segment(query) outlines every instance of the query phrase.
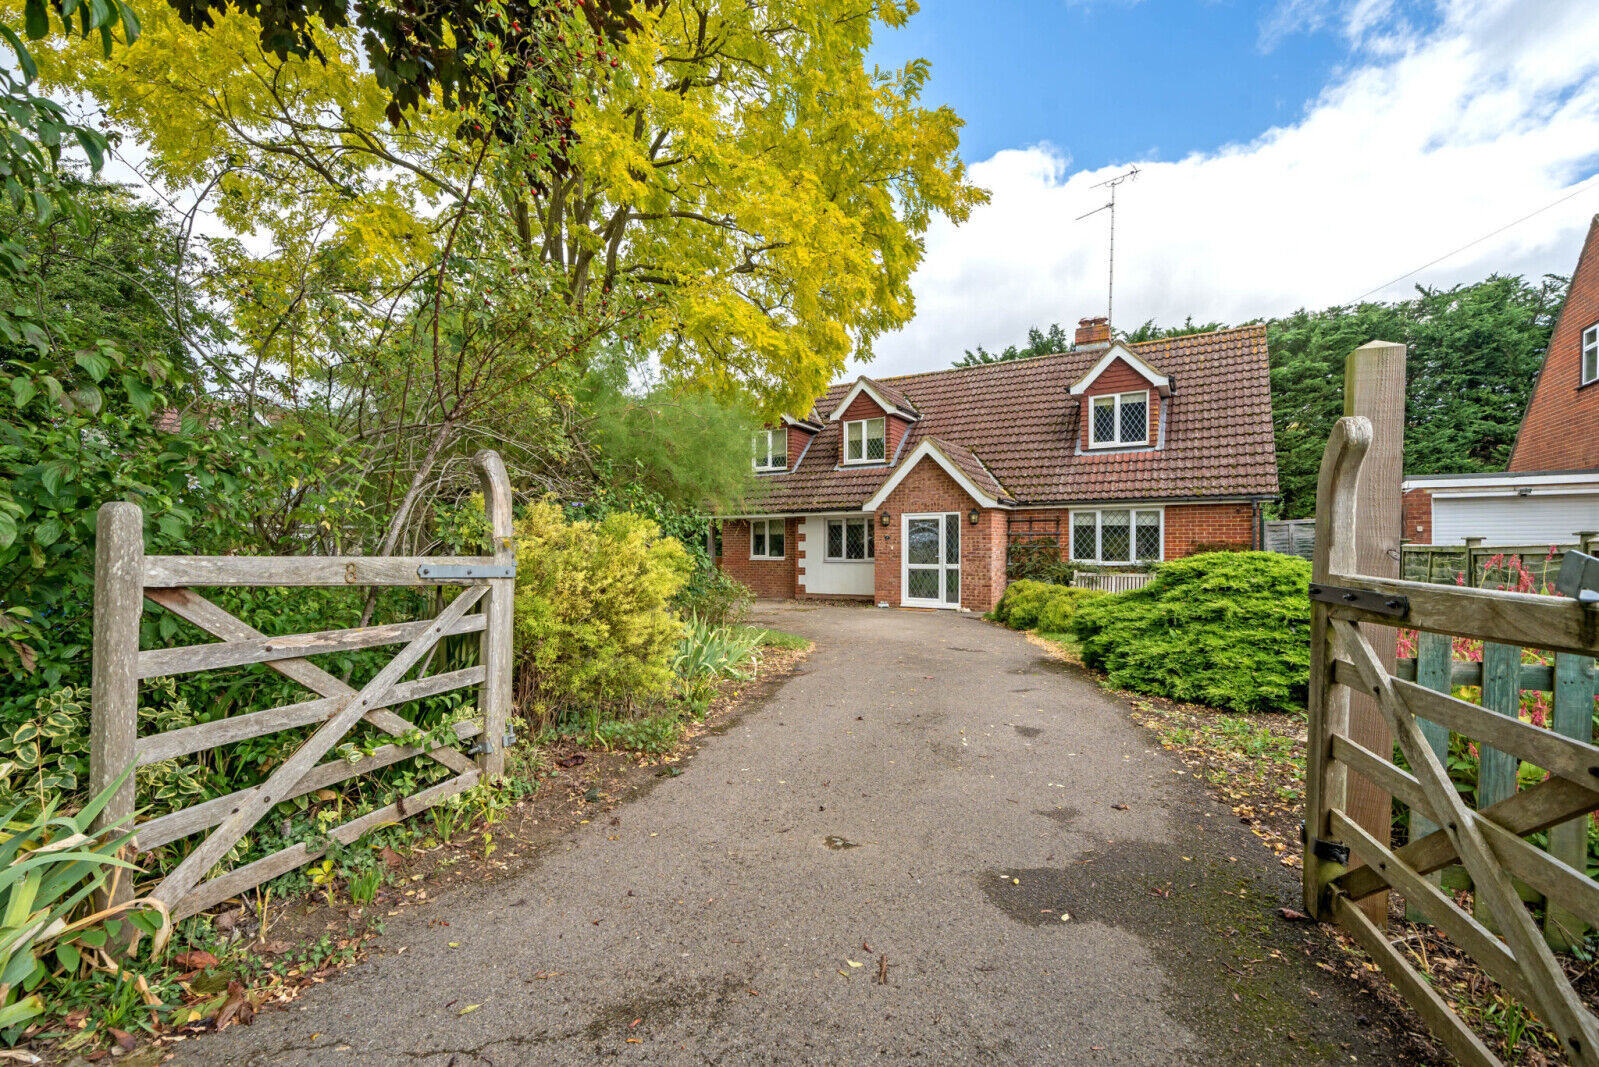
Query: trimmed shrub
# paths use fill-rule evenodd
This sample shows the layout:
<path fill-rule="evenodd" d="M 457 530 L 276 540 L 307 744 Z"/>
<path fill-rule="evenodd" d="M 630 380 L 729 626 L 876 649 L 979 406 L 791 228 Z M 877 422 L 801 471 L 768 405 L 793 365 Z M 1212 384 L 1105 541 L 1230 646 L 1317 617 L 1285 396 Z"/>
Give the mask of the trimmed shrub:
<path fill-rule="evenodd" d="M 1303 559 L 1264 552 L 1225 552 L 1191 556 L 1161 565 L 1149 585 L 1130 592 L 1109 595 L 1083 606 L 1070 621 L 1068 630 L 1079 642 L 1085 664 L 1105 671 L 1116 687 L 1243 712 L 1301 710 L 1306 702 L 1309 666 L 1309 563 Z"/>
<path fill-rule="evenodd" d="M 993 612 L 993 618 L 1011 628 L 1020 630 L 1037 629 L 1053 632 L 1065 632 L 1069 620 L 1082 602 L 1104 595 L 1096 591 L 1080 589 L 1033 580 L 1020 580 L 1012 583 L 1006 590 Z"/>
<path fill-rule="evenodd" d="M 515 610 L 516 693 L 519 704 L 541 728 L 585 706 L 596 723 L 599 706 L 626 707 L 665 696 L 674 681 L 671 664 L 684 630 L 669 609 L 669 602 L 687 582 L 692 562 L 680 542 L 662 535 L 654 521 L 625 512 L 614 512 L 599 520 L 568 522 L 551 500 L 532 504 L 516 525 L 517 559 Z"/>

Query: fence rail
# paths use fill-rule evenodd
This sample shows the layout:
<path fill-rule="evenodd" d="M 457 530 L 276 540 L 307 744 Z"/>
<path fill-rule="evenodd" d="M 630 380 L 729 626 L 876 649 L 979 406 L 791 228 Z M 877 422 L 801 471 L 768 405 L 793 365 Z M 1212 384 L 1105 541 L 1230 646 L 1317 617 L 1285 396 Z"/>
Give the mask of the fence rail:
<path fill-rule="evenodd" d="M 1599 886 L 1586 875 L 1586 817 L 1599 807 L 1599 747 L 1592 745 L 1593 657 L 1599 653 L 1599 615 L 1570 599 L 1375 577 L 1356 573 L 1357 481 L 1373 432 L 1366 418 L 1345 418 L 1336 423 L 1323 458 L 1318 487 L 1318 543 L 1313 563 L 1310 709 L 1303 897 L 1309 913 L 1345 926 L 1461 1062 L 1487 1065 L 1499 1062 L 1358 904 L 1393 889 L 1552 1029 L 1571 1063 L 1599 1066 L 1599 1024 L 1577 996 L 1545 938 L 1552 923 L 1558 935 L 1599 923 Z M 1409 843 L 1395 849 L 1347 813 L 1353 775 L 1407 803 L 1416 821 Z M 1523 646 L 1557 652 L 1550 675 L 1555 701 L 1553 731 L 1520 720 Z M 1404 757 L 1404 768 L 1351 737 L 1350 693 L 1372 697 Z M 1485 640 L 1483 663 L 1475 669 L 1483 697 L 1480 704 L 1453 697 L 1452 635 Z M 1480 757 L 1475 810 L 1466 804 L 1446 769 L 1451 734 L 1477 740 Z M 1394 627 L 1421 631 L 1411 680 L 1387 669 L 1378 648 L 1394 639 Z M 1466 911 L 1428 875 L 1459 862 L 1474 885 L 1474 910 Z M 1546 922 L 1541 928 L 1516 887 L 1519 880 L 1547 902 Z M 1545 781 L 1520 789 L 1517 772 L 1522 761 L 1549 773 Z M 1525 841 L 1527 834 L 1550 830 L 1548 852 Z"/>
<path fill-rule="evenodd" d="M 217 876 L 209 873 L 276 804 L 412 758 L 429 759 L 452 771 L 452 777 L 334 828 L 326 837 L 348 845 L 373 828 L 417 813 L 504 771 L 503 743 L 511 709 L 511 637 L 515 564 L 509 483 L 499 455 L 486 449 L 476 457 L 493 540 L 493 554 L 480 557 L 144 557 L 141 510 L 130 502 L 107 503 L 99 511 L 96 555 L 90 770 L 90 791 L 107 789 L 131 764 L 143 766 L 292 728 L 318 726 L 261 784 L 138 823 L 133 847 L 143 853 L 206 830 L 211 831 L 150 893 L 181 919 L 321 856 L 328 847 L 324 841 L 297 844 Z M 268 636 L 194 591 L 195 587 L 284 586 L 447 586 L 461 591 L 434 619 L 296 635 Z M 138 737 L 138 692 L 140 679 L 260 663 L 309 689 L 314 698 L 145 737 Z M 476 762 L 447 743 L 384 745 L 355 762 L 322 759 L 362 720 L 394 738 L 414 737 L 414 724 L 390 708 L 467 687 L 478 687 L 480 721 L 455 723 L 452 741 L 478 738 Z M 139 650 L 139 624 L 145 599 L 221 640 L 172 648 Z M 311 662 L 310 656 L 386 645 L 403 647 L 359 690 Z M 480 633 L 480 665 L 401 682 L 448 635 Z M 129 774 L 97 819 L 97 830 L 123 822 L 137 807 L 137 779 Z"/>
<path fill-rule="evenodd" d="M 1098 573 L 1078 572 L 1073 576 L 1072 583 L 1073 587 L 1112 593 L 1124 592 L 1145 587 L 1154 577 L 1154 573 Z"/>

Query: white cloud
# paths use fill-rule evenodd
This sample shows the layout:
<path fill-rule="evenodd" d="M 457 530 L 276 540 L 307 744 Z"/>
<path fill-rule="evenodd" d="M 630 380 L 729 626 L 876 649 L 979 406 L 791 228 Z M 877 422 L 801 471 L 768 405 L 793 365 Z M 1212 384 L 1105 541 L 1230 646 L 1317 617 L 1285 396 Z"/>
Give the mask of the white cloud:
<path fill-rule="evenodd" d="M 1599 169 L 1599 5 L 1561 0 L 1447 0 L 1437 26 L 1421 36 L 1380 17 L 1386 4 L 1349 4 L 1339 16 L 1357 59 L 1292 125 L 1270 129 L 1253 141 L 1172 162 L 1135 161 L 1141 176 L 1121 188 L 1117 224 L 1116 323 L 1240 320 L 1345 302 L 1561 197 Z M 1105 305 L 1106 215 L 1073 221 L 1105 200 L 1092 186 L 1127 167 L 1071 172 L 1068 146 L 1040 145 L 1001 152 L 971 167 L 973 178 L 994 196 L 961 228 L 939 222 L 927 235 L 927 259 L 913 280 L 919 314 L 903 331 L 879 340 L 872 372 L 885 375 L 946 366 L 966 348 L 1024 341 L 1027 327 L 1103 313 Z M 1570 273 L 1590 218 L 1599 208 L 1599 180 L 1576 197 L 1377 294 L 1378 298 L 1404 297 L 1415 283 L 1452 284 L 1493 273 Z"/>

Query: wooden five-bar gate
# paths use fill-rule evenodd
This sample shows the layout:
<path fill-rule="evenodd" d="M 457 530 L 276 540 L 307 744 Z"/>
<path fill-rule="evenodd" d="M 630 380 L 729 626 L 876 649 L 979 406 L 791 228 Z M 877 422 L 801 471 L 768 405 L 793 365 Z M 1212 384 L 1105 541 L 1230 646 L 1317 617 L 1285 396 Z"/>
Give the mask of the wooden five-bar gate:
<path fill-rule="evenodd" d="M 399 820 L 502 773 L 511 702 L 511 664 L 515 559 L 509 482 L 499 454 L 485 449 L 475 457 L 492 536 L 492 554 L 480 557 L 207 557 L 144 556 L 141 509 L 133 503 L 109 502 L 99 511 L 96 556 L 90 778 L 94 793 L 112 786 L 131 764 L 142 766 L 293 728 L 321 725 L 260 784 L 137 824 L 135 848 L 142 853 L 204 830 L 209 834 L 150 893 L 180 919 L 323 855 L 325 842 L 300 843 L 211 878 L 206 876 L 275 805 L 412 757 L 432 759 L 454 773 L 446 780 L 333 828 L 326 836 L 346 845 L 380 825 Z M 454 586 L 461 590 L 434 619 L 297 635 L 265 635 L 195 591 L 196 587 L 285 587 Z M 152 736 L 138 737 L 139 686 L 142 679 L 261 663 L 311 690 L 314 699 L 241 714 Z M 479 685 L 478 720 L 454 724 L 456 740 L 476 739 L 477 761 L 446 743 L 421 748 L 385 744 L 356 762 L 322 759 L 362 720 L 394 738 L 412 734 L 415 725 L 392 709 L 400 704 Z M 222 640 L 192 646 L 139 650 L 140 617 L 146 598 Z M 377 674 L 357 689 L 316 665 L 307 656 L 396 644 L 404 646 Z M 402 682 L 443 637 L 480 632 L 479 665 Z M 128 775 L 98 819 L 100 828 L 126 820 L 137 807 L 136 776 Z"/>
<path fill-rule="evenodd" d="M 1519 881 L 1572 921 L 1599 926 L 1599 885 L 1586 876 L 1585 849 L 1544 851 L 1524 839 L 1529 834 L 1565 826 L 1599 808 L 1599 747 L 1523 721 L 1514 696 L 1482 706 L 1450 696 L 1448 678 L 1403 679 L 1390 672 L 1380 648 L 1393 649 L 1396 628 L 1416 629 L 1427 643 L 1452 634 L 1510 649 L 1482 667 L 1485 686 L 1502 672 L 1500 687 L 1517 692 L 1523 646 L 1556 652 L 1555 673 L 1584 670 L 1599 651 L 1599 607 L 1572 599 L 1412 582 L 1356 573 L 1357 480 L 1373 434 L 1367 419 L 1347 416 L 1336 424 L 1320 469 L 1312 586 L 1312 647 L 1304 898 L 1308 912 L 1344 926 L 1461 1061 L 1478 1065 L 1499 1063 L 1358 903 L 1394 890 L 1551 1028 L 1574 1064 L 1599 1065 L 1599 1026 L 1576 994 L 1516 886 Z M 1351 771 L 1410 806 L 1414 823 L 1410 842 L 1398 849 L 1351 817 L 1347 809 Z M 1405 768 L 1352 739 L 1349 698 L 1353 691 L 1373 697 L 1405 760 Z M 1477 740 L 1482 756 L 1479 811 L 1467 807 L 1444 766 L 1450 732 Z M 1428 874 L 1461 864 L 1474 885 L 1475 913 L 1464 909 Z M 1517 790 L 1516 769 L 1521 760 L 1548 773 L 1545 781 Z M 1591 681 L 1580 713 L 1591 723 L 1593 704 Z"/>

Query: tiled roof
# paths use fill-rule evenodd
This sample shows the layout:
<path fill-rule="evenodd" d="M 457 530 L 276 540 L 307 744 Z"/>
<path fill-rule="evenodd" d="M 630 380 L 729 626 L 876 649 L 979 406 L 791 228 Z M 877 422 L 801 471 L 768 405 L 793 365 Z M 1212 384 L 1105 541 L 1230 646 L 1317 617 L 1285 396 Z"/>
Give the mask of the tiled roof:
<path fill-rule="evenodd" d="M 840 468 L 841 427 L 827 422 L 794 471 L 763 476 L 751 511 L 784 512 L 858 509 L 921 442 L 930 437 L 985 490 L 1028 504 L 1276 495 L 1277 491 L 1265 326 L 1252 326 L 1126 346 L 1172 380 L 1162 448 L 1110 453 L 1080 452 L 1078 406 L 1067 391 L 1103 354 L 1103 348 L 883 379 L 873 387 L 900 394 L 920 415 L 887 465 Z M 815 406 L 830 412 L 855 382 L 834 384 Z"/>
<path fill-rule="evenodd" d="M 936 447 L 981 490 L 1001 502 L 1013 499 L 988 468 L 971 450 L 953 442 L 934 437 L 923 437 L 923 441 Z"/>
<path fill-rule="evenodd" d="M 913 416 L 920 413 L 913 402 L 905 392 L 886 381 L 879 380 L 863 376 L 858 380 L 866 383 L 897 408 Z"/>

